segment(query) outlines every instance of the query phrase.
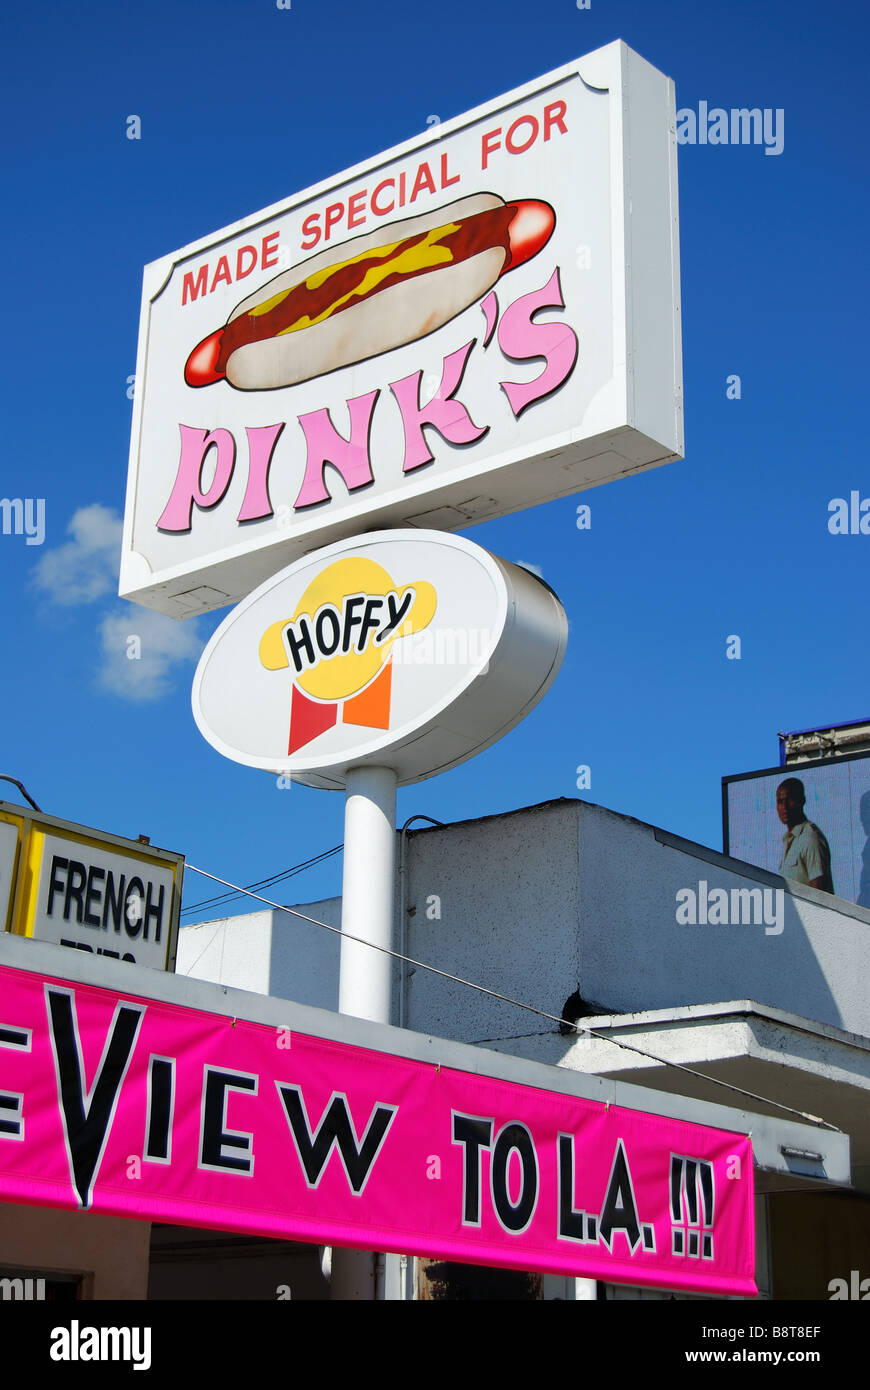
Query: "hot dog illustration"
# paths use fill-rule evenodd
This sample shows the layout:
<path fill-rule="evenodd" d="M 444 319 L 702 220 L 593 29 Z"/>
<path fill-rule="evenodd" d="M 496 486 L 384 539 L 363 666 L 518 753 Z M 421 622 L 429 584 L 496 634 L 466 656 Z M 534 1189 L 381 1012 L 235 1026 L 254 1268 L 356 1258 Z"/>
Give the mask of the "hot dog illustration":
<path fill-rule="evenodd" d="M 267 390 L 290 386 L 397 348 L 435 331 L 485 295 L 502 275 L 529 260 L 548 242 L 556 222 L 551 205 L 534 199 L 507 202 L 493 193 L 468 196 L 425 215 L 406 219 L 344 243 L 278 275 L 235 308 L 226 324 L 202 340 L 188 356 L 184 375 L 188 386 L 203 387 L 224 379 L 239 390 Z"/>

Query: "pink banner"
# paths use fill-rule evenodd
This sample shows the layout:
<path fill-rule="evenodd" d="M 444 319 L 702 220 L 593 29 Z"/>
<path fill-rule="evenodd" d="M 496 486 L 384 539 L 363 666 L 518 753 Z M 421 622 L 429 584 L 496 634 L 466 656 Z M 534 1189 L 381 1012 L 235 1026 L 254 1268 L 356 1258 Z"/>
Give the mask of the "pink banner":
<path fill-rule="evenodd" d="M 752 1152 L 746 1136 L 154 1000 L 0 966 L 0 1199 L 332 1244 L 726 1295 L 755 1293 Z"/>

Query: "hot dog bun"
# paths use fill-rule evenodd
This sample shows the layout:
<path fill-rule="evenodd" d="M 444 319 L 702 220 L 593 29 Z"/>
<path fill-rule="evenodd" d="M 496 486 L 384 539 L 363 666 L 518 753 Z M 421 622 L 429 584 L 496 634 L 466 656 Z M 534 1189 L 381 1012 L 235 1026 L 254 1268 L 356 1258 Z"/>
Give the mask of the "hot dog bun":
<path fill-rule="evenodd" d="M 534 255 L 549 238 L 556 220 L 548 204 L 531 201 L 507 204 L 495 194 L 483 193 L 461 199 L 423 215 L 395 222 L 319 254 L 281 274 L 237 306 L 224 327 L 198 344 L 188 359 L 184 377 L 190 386 L 206 385 L 223 378 L 240 390 L 269 390 L 293 385 L 404 345 L 435 331 L 487 293 L 502 273 Z"/>

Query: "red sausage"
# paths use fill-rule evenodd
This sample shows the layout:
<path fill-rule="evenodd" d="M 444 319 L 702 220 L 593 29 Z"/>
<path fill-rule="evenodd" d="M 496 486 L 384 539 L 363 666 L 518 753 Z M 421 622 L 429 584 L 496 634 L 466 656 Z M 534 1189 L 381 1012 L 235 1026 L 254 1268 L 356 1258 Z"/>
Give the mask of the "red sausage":
<path fill-rule="evenodd" d="M 508 227 L 508 234 L 510 246 L 510 258 L 502 269 L 502 274 L 517 267 L 533 257 L 547 242 L 552 234 L 555 224 L 555 213 L 548 203 L 536 200 L 523 200 L 510 204 L 517 209 Z"/>
<path fill-rule="evenodd" d="M 193 349 L 186 363 L 184 374 L 186 383 L 192 387 L 206 386 L 224 378 L 226 373 L 216 371 L 215 367 L 219 356 L 222 336 L 224 329 L 220 328 L 205 338 Z"/>

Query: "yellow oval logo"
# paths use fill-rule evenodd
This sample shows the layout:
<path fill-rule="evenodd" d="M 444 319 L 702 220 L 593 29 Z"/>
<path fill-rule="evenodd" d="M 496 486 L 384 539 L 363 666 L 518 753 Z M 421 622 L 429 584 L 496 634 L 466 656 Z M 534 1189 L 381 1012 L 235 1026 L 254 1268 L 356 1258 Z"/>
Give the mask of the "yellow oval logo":
<path fill-rule="evenodd" d="M 291 669 L 294 683 L 312 699 L 335 702 L 357 694 L 376 679 L 388 661 L 396 639 L 423 630 L 433 619 L 437 605 L 436 589 L 426 580 L 397 587 L 385 569 L 369 558 L 353 557 L 328 565 L 306 589 L 293 616 L 270 625 L 261 638 L 258 655 L 266 670 Z"/>

